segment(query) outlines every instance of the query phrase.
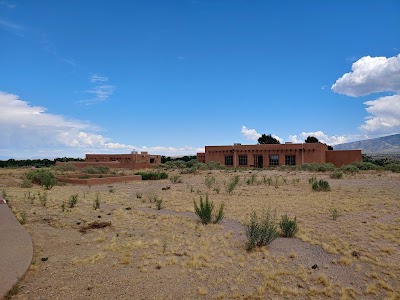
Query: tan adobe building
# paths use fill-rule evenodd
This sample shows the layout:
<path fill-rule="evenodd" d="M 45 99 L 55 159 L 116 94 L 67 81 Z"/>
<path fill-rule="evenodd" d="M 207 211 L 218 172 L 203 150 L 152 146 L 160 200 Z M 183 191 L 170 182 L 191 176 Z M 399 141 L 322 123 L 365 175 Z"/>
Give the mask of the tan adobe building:
<path fill-rule="evenodd" d="M 161 163 L 161 155 L 151 155 L 146 152 L 137 153 L 136 151 L 133 151 L 129 154 L 86 154 L 85 162 L 67 162 L 78 168 L 82 168 L 86 166 L 106 166 L 112 168 L 123 168 L 136 169 L 149 168 L 157 166 Z M 55 163 L 60 165 L 60 162 Z"/>
<path fill-rule="evenodd" d="M 264 168 L 272 166 L 287 165 L 301 165 L 307 163 L 332 163 L 337 167 L 350 164 L 354 162 L 362 162 L 362 157 L 361 150 L 344 150 L 342 151 L 328 150 L 327 144 L 319 143 L 306 143 L 296 144 L 292 143 L 278 144 L 268 144 L 246 145 L 236 144 L 228 146 L 205 146 L 205 153 L 197 153 L 197 159 L 199 162 L 208 163 L 212 161 L 217 162 L 225 166 L 234 168 L 241 167 L 249 167 Z"/>

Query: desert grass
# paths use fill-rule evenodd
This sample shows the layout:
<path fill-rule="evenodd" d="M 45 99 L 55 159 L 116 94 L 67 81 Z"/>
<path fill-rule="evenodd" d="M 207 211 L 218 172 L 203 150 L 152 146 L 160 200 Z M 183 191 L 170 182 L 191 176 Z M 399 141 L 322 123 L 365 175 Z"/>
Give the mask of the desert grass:
<path fill-rule="evenodd" d="M 107 186 L 56 186 L 47 191 L 46 208 L 38 200 L 32 201 L 26 196 L 28 192 L 33 195 L 44 192 L 43 187 L 20 188 L 25 169 L 1 169 L 0 174 L 0 189 L 5 191 L 17 215 L 24 211 L 30 220 L 23 226 L 30 232 L 35 245 L 34 264 L 22 282 L 20 292 L 14 297 L 21 299 L 51 298 L 53 294 L 61 298 L 77 299 L 88 298 L 134 298 L 139 293 L 143 298 L 166 299 L 173 297 L 183 299 L 263 299 L 267 298 L 326 299 L 395 299 L 399 297 L 400 259 L 400 174 L 385 172 L 361 172 L 339 181 L 329 178 L 329 174 L 318 174 L 318 179 L 328 180 L 332 191 L 328 193 L 316 193 L 311 190 L 308 180 L 313 174 L 303 171 L 262 171 L 257 173 L 260 184 L 236 184 L 233 194 L 226 188 L 229 183 L 238 180 L 245 183 L 249 178 L 248 170 L 231 171 L 227 170 L 200 171 L 195 174 L 181 174 L 184 184 L 172 185 L 169 190 L 161 190 L 169 180 L 134 182 L 114 184 L 115 191 L 110 193 Z M 274 208 L 279 215 L 295 216 L 300 228 L 295 239 L 279 238 L 266 247 L 247 252 L 243 224 L 249 219 L 253 210 L 261 211 L 265 208 Z M 225 219 L 219 224 L 208 226 L 202 225 L 194 215 L 193 201 L 208 193 L 215 203 L 225 203 Z M 137 200 L 138 192 L 142 195 L 160 195 L 167 209 L 157 210 L 153 203 Z M 80 231 L 82 227 L 96 220 L 111 222 L 110 227 Z M 205 176 L 213 176 L 222 188 L 218 193 L 205 184 Z M 78 206 L 61 210 L 62 203 L 68 203 L 69 195 L 79 196 Z M 330 211 L 333 207 L 340 211 L 340 217 L 333 221 Z M 97 196 L 102 200 L 100 209 L 94 210 L 93 204 Z M 42 262 L 41 257 L 48 257 L 48 261 Z"/>

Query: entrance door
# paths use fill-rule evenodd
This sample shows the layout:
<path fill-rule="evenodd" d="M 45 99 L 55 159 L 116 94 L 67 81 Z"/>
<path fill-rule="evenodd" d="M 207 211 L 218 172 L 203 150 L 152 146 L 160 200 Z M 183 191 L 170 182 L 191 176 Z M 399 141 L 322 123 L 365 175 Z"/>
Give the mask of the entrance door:
<path fill-rule="evenodd" d="M 254 167 L 259 168 L 263 168 L 263 156 L 259 155 L 255 155 L 254 158 Z"/>

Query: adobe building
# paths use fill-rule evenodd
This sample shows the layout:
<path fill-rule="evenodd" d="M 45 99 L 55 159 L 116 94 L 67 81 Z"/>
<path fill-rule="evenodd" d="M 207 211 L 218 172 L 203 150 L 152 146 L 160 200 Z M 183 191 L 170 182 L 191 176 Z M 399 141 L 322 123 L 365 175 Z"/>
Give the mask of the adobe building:
<path fill-rule="evenodd" d="M 86 154 L 85 161 L 81 162 L 67 162 L 80 169 L 87 166 L 106 166 L 110 168 L 121 168 L 136 169 L 151 168 L 157 166 L 161 163 L 161 155 L 151 155 L 146 152 L 137 153 L 136 151 L 133 151 L 129 154 Z M 56 165 L 63 164 L 56 161 Z"/>
<path fill-rule="evenodd" d="M 228 146 L 205 146 L 205 153 L 197 153 L 197 161 L 207 163 L 213 161 L 225 166 L 234 168 L 241 167 L 247 167 L 264 168 L 272 166 L 289 165 L 301 165 L 307 163 L 332 163 L 337 167 L 350 164 L 354 162 L 362 162 L 362 157 L 361 150 L 329 150 L 326 144 L 318 142 L 316 143 L 304 143 L 296 144 L 292 143 L 278 144 L 268 144 L 246 145 L 236 144 Z"/>

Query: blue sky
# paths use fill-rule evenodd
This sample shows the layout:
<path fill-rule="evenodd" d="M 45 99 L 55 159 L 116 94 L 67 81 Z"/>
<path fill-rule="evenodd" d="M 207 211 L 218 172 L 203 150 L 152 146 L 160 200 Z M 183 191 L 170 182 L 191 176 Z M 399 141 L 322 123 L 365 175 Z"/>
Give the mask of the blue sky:
<path fill-rule="evenodd" d="M 282 141 L 301 141 L 310 134 L 329 144 L 334 144 L 396 133 L 400 131 L 400 1 L 248 1 L 242 0 L 210 1 L 206 0 L 156 1 L 36 1 L 0 0 L 0 158 L 62 157 L 66 156 L 83 157 L 85 153 L 127 153 L 133 149 L 166 155 L 194 154 L 206 145 L 219 145 L 236 143 L 253 144 L 261 133 L 277 135 Z"/>

